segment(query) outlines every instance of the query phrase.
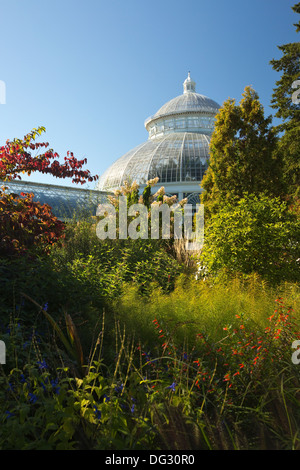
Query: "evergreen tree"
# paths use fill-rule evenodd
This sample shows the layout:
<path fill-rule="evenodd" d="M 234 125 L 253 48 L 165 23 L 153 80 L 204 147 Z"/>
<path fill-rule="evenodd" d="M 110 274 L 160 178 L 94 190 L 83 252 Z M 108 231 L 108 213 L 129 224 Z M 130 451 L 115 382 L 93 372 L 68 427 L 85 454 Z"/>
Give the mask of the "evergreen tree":
<path fill-rule="evenodd" d="M 283 167 L 284 179 L 288 188 L 288 193 L 299 199 L 300 186 L 300 103 L 292 98 L 296 94 L 293 85 L 294 83 L 299 90 L 300 86 L 296 83 L 300 78 L 300 42 L 294 42 L 277 47 L 282 53 L 282 57 L 277 60 L 274 59 L 270 62 L 274 70 L 282 73 L 281 78 L 276 83 L 276 87 L 272 96 L 272 107 L 277 110 L 275 116 L 283 120 L 282 124 L 278 125 L 278 130 L 283 133 L 278 143 L 277 153 L 282 155 L 284 165 Z M 292 8 L 294 12 L 300 14 L 300 3 L 296 3 Z M 297 34 L 300 30 L 300 22 L 294 24 Z"/>
<path fill-rule="evenodd" d="M 210 145 L 210 164 L 202 183 L 203 192 L 201 196 L 201 202 L 205 204 L 205 212 L 208 217 L 218 211 L 223 203 L 233 203 L 243 197 L 244 193 L 252 193 L 257 194 L 265 192 L 273 196 L 281 194 L 282 189 L 281 180 L 281 166 L 279 156 L 273 157 L 277 142 L 276 132 L 271 125 L 272 120 L 271 116 L 265 118 L 263 107 L 256 92 L 250 87 L 246 87 L 239 105 L 236 105 L 235 100 L 229 99 L 224 103 L 216 118 L 216 122 Z"/>

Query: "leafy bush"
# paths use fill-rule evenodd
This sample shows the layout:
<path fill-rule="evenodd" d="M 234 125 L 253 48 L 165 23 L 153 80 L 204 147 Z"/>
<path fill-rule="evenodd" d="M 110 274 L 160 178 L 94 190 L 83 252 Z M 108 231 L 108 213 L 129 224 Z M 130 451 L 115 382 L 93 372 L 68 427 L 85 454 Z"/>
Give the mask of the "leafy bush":
<path fill-rule="evenodd" d="M 225 205 L 211 220 L 206 229 L 205 241 L 203 250 L 200 257 L 202 265 L 206 268 L 207 272 L 216 273 L 223 268 L 233 273 L 238 272 L 246 274 L 257 273 L 267 280 L 278 283 L 284 280 L 298 282 L 300 278 L 300 267 L 299 263 L 300 255 L 300 227 L 299 218 L 288 206 L 286 202 L 282 202 L 279 198 L 271 198 L 265 195 L 258 197 L 254 195 L 248 195 L 238 201 L 236 205 Z"/>
<path fill-rule="evenodd" d="M 0 255 L 14 255 L 12 254 L 24 255 L 29 250 L 32 252 L 44 252 L 48 253 L 53 243 L 56 243 L 62 239 L 64 235 L 64 224 L 52 214 L 50 206 L 33 201 L 33 194 L 26 194 L 22 193 L 20 197 L 14 194 L 10 194 L 0 191 L 0 232 L 2 235 L 0 239 Z"/>
<path fill-rule="evenodd" d="M 52 244 L 60 240 L 63 236 L 64 224 L 54 216 L 49 205 L 33 201 L 33 194 L 23 194 L 19 195 L 7 193 L 7 189 L 3 185 L 0 191 L 0 255 L 22 255 L 27 252 L 44 251 L 48 252 Z M 77 160 L 72 153 L 68 152 L 68 156 L 64 158 L 64 164 L 59 163 L 59 155 L 50 148 L 41 154 L 31 155 L 31 151 L 43 149 L 48 147 L 49 143 L 36 143 L 34 139 L 45 131 L 45 127 L 39 127 L 26 135 L 21 139 L 8 140 L 5 146 L 0 146 L 0 180 L 5 181 L 20 178 L 19 173 L 25 173 L 30 174 L 35 171 L 61 178 L 72 177 L 73 182 L 83 184 L 87 181 L 95 181 L 99 176 L 91 176 L 90 171 L 81 169 L 87 160 Z"/>

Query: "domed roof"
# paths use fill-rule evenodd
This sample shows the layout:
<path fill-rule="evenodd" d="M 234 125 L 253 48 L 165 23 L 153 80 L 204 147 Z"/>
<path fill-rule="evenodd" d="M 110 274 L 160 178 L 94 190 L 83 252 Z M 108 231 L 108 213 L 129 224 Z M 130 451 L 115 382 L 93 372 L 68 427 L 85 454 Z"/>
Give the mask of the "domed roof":
<path fill-rule="evenodd" d="M 202 95 L 195 92 L 195 83 L 191 78 L 189 74 L 183 85 L 184 93 L 168 102 L 159 109 L 156 114 L 145 121 L 145 126 L 149 133 L 149 139 L 128 152 L 113 163 L 99 179 L 96 189 L 101 190 L 112 190 L 120 188 L 126 181 L 135 181 L 142 186 L 150 179 L 159 177 L 159 183 L 171 183 L 189 186 L 192 182 L 199 185 L 208 166 L 210 137 L 213 132 L 215 117 L 220 107 L 216 102 Z"/>
<path fill-rule="evenodd" d="M 208 166 L 208 159 L 210 138 L 208 135 L 195 133 L 172 133 L 158 138 L 150 139 L 131 150 L 124 155 L 111 165 L 100 178 L 97 185 L 97 189 L 102 190 L 104 189 L 111 190 L 118 188 L 123 185 L 125 181 L 131 182 L 135 181 L 140 185 L 146 184 L 149 179 L 159 176 L 159 183 L 184 182 L 200 182 Z"/>
<path fill-rule="evenodd" d="M 146 119 L 145 124 L 146 129 L 148 130 L 150 122 L 159 118 L 184 113 L 199 113 L 204 114 L 206 113 L 215 115 L 218 111 L 220 107 L 218 103 L 204 95 L 195 92 L 195 82 L 190 77 L 190 72 L 187 78 L 183 84 L 184 89 L 184 93 L 172 99 L 166 103 L 152 116 Z"/>
<path fill-rule="evenodd" d="M 179 96 L 172 99 L 161 107 L 152 117 L 151 119 L 155 119 L 159 117 L 173 114 L 184 113 L 188 112 L 215 113 L 219 111 L 219 106 L 216 102 L 209 98 L 203 95 L 196 93 L 190 92 Z"/>

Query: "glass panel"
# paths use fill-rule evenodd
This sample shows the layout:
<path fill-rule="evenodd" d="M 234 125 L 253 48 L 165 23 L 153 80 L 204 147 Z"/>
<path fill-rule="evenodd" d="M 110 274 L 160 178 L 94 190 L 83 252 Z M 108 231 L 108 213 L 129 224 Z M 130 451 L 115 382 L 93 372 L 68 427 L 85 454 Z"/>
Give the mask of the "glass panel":
<path fill-rule="evenodd" d="M 119 187 L 124 184 L 124 180 L 131 181 L 137 181 L 138 184 L 145 184 L 147 180 L 159 176 L 159 183 L 193 181 L 200 182 L 208 166 L 209 146 L 210 139 L 207 135 L 196 133 L 190 133 L 178 132 L 165 135 L 163 137 L 150 139 L 126 154 L 114 163 L 101 178 L 98 185 L 99 189 L 111 189 Z"/>

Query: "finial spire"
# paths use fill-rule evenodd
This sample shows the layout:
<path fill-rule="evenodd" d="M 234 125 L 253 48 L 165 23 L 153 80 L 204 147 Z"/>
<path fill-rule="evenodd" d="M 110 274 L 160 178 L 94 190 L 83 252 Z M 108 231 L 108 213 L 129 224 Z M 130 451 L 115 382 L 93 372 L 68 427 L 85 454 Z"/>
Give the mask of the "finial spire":
<path fill-rule="evenodd" d="M 188 72 L 188 76 L 184 82 L 183 86 L 184 88 L 184 93 L 195 92 L 196 83 L 192 80 L 190 76 L 190 72 Z"/>

